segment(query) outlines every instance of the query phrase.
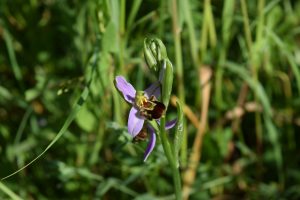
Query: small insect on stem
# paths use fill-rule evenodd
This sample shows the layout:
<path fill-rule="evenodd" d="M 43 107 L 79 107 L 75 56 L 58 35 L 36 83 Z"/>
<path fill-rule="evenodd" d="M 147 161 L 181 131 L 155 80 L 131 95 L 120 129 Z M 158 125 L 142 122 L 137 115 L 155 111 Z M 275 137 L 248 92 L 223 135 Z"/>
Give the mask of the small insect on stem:
<path fill-rule="evenodd" d="M 135 99 L 135 103 L 139 110 L 139 113 L 147 119 L 150 120 L 155 119 L 159 119 L 164 113 L 166 108 L 164 104 L 158 101 L 155 96 L 152 95 L 149 99 L 145 96 L 145 92 L 143 91 L 137 91 L 136 94 Z"/>

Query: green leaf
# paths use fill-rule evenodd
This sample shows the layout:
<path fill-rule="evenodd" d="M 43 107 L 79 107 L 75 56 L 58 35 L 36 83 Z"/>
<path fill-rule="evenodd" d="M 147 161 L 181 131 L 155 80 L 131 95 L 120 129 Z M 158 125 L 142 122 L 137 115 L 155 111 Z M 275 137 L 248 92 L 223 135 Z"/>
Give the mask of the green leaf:
<path fill-rule="evenodd" d="M 233 135 L 231 129 L 227 128 L 228 129 L 221 129 L 223 130 L 218 129 L 214 135 L 217 143 L 218 144 L 221 156 L 224 158 L 228 155 L 228 149 L 229 151 L 228 145 L 231 140 Z"/>
<path fill-rule="evenodd" d="M 183 117 L 183 110 L 181 102 L 177 101 L 176 103 L 177 107 L 177 122 L 175 127 L 174 144 L 174 155 L 175 161 L 178 165 L 179 163 L 179 158 L 178 158 L 181 145 L 183 136 Z"/>
<path fill-rule="evenodd" d="M 118 51 L 118 37 L 116 25 L 111 21 L 107 25 L 105 33 L 103 35 L 103 42 L 102 47 L 104 51 L 113 53 L 117 53 Z"/>
<path fill-rule="evenodd" d="M 34 88 L 32 89 L 30 89 L 26 90 L 25 95 L 26 102 L 27 101 L 31 101 L 36 98 L 40 95 L 40 91 L 38 89 Z"/>
<path fill-rule="evenodd" d="M 96 123 L 96 119 L 94 115 L 90 111 L 87 106 L 88 105 L 83 105 L 83 106 L 79 112 L 78 113 L 75 120 L 76 122 L 79 126 L 81 128 L 85 131 L 87 132 L 91 132 L 93 129 Z"/>
<path fill-rule="evenodd" d="M 228 0 L 224 1 L 224 4 L 222 16 L 222 37 L 224 44 L 225 48 L 227 48 L 230 41 L 230 40 L 232 33 L 232 25 L 234 14 L 234 9 L 235 1 L 233 0 Z"/>

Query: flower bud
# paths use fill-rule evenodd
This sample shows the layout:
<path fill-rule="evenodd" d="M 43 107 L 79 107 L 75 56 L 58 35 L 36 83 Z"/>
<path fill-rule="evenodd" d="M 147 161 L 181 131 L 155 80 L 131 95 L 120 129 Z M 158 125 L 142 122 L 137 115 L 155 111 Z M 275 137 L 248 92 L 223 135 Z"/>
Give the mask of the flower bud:
<path fill-rule="evenodd" d="M 157 39 L 158 38 L 149 39 L 151 38 L 146 38 L 144 41 L 144 54 L 145 60 L 149 68 L 155 71 L 155 72 L 159 71 L 159 69 L 161 66 L 161 62 L 162 60 L 167 58 L 166 48 L 165 47 L 161 40 Z"/>

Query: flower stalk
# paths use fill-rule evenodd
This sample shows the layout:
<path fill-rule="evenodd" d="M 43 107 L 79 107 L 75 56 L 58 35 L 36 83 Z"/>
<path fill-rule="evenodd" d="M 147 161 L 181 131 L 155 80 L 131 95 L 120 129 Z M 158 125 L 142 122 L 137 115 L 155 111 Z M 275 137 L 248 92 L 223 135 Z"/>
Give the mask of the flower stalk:
<path fill-rule="evenodd" d="M 146 38 L 144 42 L 144 54 L 146 62 L 150 69 L 159 76 L 159 81 L 152 83 L 145 91 L 138 91 L 122 76 L 116 76 L 115 81 L 115 86 L 122 96 L 124 100 L 132 106 L 129 113 L 128 120 L 128 132 L 133 138 L 133 142 L 143 141 L 148 139 L 149 142 L 144 154 L 144 160 L 145 162 L 155 147 L 157 137 L 159 137 L 163 147 L 166 156 L 172 171 L 176 199 L 178 200 L 182 199 L 181 179 L 179 169 L 179 156 L 178 156 L 181 145 L 182 132 L 183 128 L 183 113 L 181 104 L 177 102 L 178 117 L 177 119 L 166 122 L 166 116 L 171 94 L 173 82 L 173 66 L 167 56 L 166 48 L 160 39 L 150 39 Z M 176 125 L 176 129 L 172 141 L 167 131 L 170 129 Z"/>
<path fill-rule="evenodd" d="M 172 89 L 173 81 L 173 67 L 171 62 L 167 57 L 166 49 L 161 40 L 157 39 L 145 39 L 144 47 L 144 51 L 145 59 L 150 68 L 156 71 L 160 69 L 160 75 L 159 79 L 162 85 L 162 102 L 166 107 L 166 112 L 167 110 L 170 99 Z M 179 102 L 177 102 L 178 114 L 173 144 L 171 143 L 169 138 L 166 132 L 166 116 L 164 115 L 161 117 L 159 126 L 160 126 L 159 136 L 166 156 L 170 166 L 171 166 L 174 184 L 175 194 L 177 200 L 182 199 L 182 195 L 181 180 L 179 169 L 179 156 L 178 156 L 181 144 L 182 127 L 183 121 L 183 113 Z"/>

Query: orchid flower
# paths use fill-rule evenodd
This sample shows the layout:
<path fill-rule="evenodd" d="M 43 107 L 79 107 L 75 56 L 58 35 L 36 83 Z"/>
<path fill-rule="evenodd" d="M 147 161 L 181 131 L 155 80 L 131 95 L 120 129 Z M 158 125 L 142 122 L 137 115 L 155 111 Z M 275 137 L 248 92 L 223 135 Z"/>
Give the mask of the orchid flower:
<path fill-rule="evenodd" d="M 122 95 L 125 101 L 126 101 L 133 106 L 130 110 L 128 120 L 128 132 L 133 138 L 137 136 L 142 129 L 144 125 L 146 118 L 140 114 L 140 112 L 135 102 L 136 92 L 137 92 L 135 88 L 129 83 L 126 80 L 123 76 L 117 76 L 115 79 L 115 85 L 118 90 Z M 153 150 L 155 146 L 156 142 L 156 136 L 154 128 L 151 125 L 147 124 L 148 130 L 150 134 L 150 137 L 149 142 L 144 155 L 144 161 L 145 161 Z M 157 82 L 149 86 L 144 92 L 145 97 L 148 99 L 152 96 L 154 96 L 158 99 L 160 96 L 160 84 L 161 83 Z M 176 120 L 172 120 L 172 121 L 166 123 L 166 128 L 167 130 L 171 128 L 176 124 Z"/>

